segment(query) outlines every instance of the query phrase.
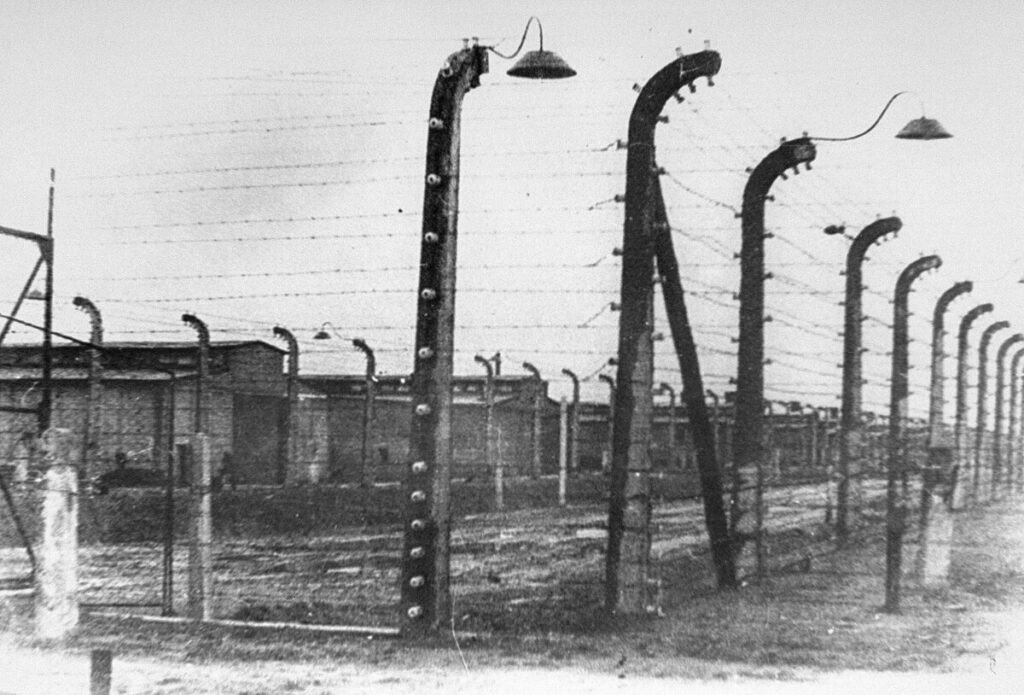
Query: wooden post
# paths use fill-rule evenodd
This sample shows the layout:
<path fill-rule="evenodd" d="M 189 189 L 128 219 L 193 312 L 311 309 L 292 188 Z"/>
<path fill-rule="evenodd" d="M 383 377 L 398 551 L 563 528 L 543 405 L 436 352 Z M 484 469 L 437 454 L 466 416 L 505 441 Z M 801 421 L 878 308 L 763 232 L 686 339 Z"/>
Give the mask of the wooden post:
<path fill-rule="evenodd" d="M 109 695 L 111 688 L 112 654 L 111 650 L 100 649 L 96 649 L 91 651 L 90 678 L 90 695 Z"/>
<path fill-rule="evenodd" d="M 566 498 L 567 490 L 568 446 L 568 403 L 566 397 L 562 396 L 560 403 L 559 436 L 559 467 L 558 490 L 558 500 L 560 506 L 565 506 L 567 502 Z"/>
<path fill-rule="evenodd" d="M 188 592 L 187 613 L 189 618 L 200 621 L 210 618 L 210 600 L 212 596 L 212 559 L 211 547 L 212 537 L 210 484 L 211 480 L 211 456 L 209 437 L 202 433 L 195 433 L 192 438 L 193 463 L 190 496 Z"/>
<path fill-rule="evenodd" d="M 36 579 L 35 625 L 37 636 L 44 639 L 63 639 L 78 625 L 79 611 L 77 596 L 78 530 L 78 477 L 76 467 L 71 464 L 69 430 L 49 429 L 42 434 L 40 444 L 44 469 L 42 515 L 42 539 L 39 549 Z"/>

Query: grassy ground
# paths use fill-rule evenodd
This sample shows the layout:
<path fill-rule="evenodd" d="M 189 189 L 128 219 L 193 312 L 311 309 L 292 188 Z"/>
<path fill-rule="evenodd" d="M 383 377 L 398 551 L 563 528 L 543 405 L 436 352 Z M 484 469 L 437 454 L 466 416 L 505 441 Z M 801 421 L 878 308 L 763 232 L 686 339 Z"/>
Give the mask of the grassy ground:
<path fill-rule="evenodd" d="M 7 635 L 0 656 L 10 664 L 0 688 L 18 692 L 71 692 L 87 683 L 86 652 L 102 646 L 115 652 L 115 693 L 223 693 L 434 692 L 521 691 L 529 687 L 560 688 L 567 692 L 678 691 L 678 679 L 686 679 L 688 690 L 718 692 L 731 684 L 785 686 L 787 693 L 825 684 L 828 691 L 866 688 L 914 692 L 933 682 L 944 688 L 966 673 L 990 679 L 1006 672 L 1006 649 L 1024 646 L 1011 621 L 1024 615 L 1024 502 L 1017 498 L 958 514 L 950 587 L 925 593 L 906 578 L 901 616 L 881 613 L 883 558 L 881 533 L 840 555 L 831 555 L 722 595 L 694 577 L 707 577 L 706 556 L 668 552 L 658 567 L 662 578 L 661 613 L 636 621 L 603 620 L 590 582 L 577 585 L 554 580 L 601 563 L 599 555 L 567 557 L 534 582 L 551 587 L 540 605 L 505 595 L 504 605 L 482 604 L 472 589 L 516 571 L 516 552 L 503 554 L 505 565 L 466 569 L 456 613 L 457 627 L 478 630 L 476 638 L 443 635 L 428 641 L 330 637 L 253 628 L 223 629 L 144 624 L 136 620 L 87 619 L 78 635 L 65 645 L 42 645 L 18 634 Z M 561 616 L 553 607 L 580 604 Z M 908 567 L 916 547 L 907 545 Z M 486 546 L 486 535 L 472 539 Z M 869 670 L 871 678 L 850 670 Z"/>

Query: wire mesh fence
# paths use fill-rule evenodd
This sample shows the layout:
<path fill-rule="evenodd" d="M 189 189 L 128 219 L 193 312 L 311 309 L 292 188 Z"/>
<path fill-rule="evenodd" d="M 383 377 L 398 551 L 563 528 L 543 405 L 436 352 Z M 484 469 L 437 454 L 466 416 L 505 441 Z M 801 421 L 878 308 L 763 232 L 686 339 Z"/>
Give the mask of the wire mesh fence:
<path fill-rule="evenodd" d="M 398 624 L 404 490 L 398 481 L 384 480 L 370 484 L 329 482 L 280 486 L 217 482 L 210 491 L 213 527 L 209 617 L 244 621 L 380 627 Z M 452 486 L 453 516 L 451 578 L 454 627 L 469 630 L 582 629 L 599 614 L 605 599 L 608 471 L 581 469 L 570 473 L 561 505 L 558 474 L 545 469 L 535 478 L 528 469 L 512 466 L 504 481 L 503 508 L 497 509 L 493 468 L 466 457 Z M 79 601 L 87 610 L 174 615 L 186 614 L 189 602 L 191 487 L 176 476 L 103 487 L 84 481 L 79 493 Z M 843 551 L 835 536 L 836 480 L 836 424 L 781 416 L 773 422 L 761 469 L 734 471 L 727 450 L 719 461 L 730 501 L 734 550 L 741 580 L 750 582 L 781 573 L 807 571 L 820 556 Z M 697 472 L 685 429 L 675 440 L 676 454 L 666 455 L 664 431 L 657 436 L 650 481 L 651 518 L 649 551 L 650 611 L 661 611 L 668 593 L 695 597 L 715 588 Z M 31 549 L 39 544 L 40 490 L 32 475 L 18 477 L 11 465 L 2 470 L 8 493 L 0 512 L 2 582 L 26 582 L 32 575 Z M 992 436 L 971 433 L 959 460 L 967 501 L 979 504 L 1021 485 L 1020 450 L 1009 440 L 1003 442 L 1000 465 Z M 887 521 L 886 478 L 891 454 L 883 424 L 867 428 L 849 542 L 879 533 Z M 925 428 L 913 427 L 900 454 L 906 461 L 906 482 L 898 485 L 899 506 L 909 523 L 903 540 L 915 544 L 927 458 Z M 732 423 L 721 421 L 725 442 Z M 597 447 L 607 445 L 602 427 Z"/>

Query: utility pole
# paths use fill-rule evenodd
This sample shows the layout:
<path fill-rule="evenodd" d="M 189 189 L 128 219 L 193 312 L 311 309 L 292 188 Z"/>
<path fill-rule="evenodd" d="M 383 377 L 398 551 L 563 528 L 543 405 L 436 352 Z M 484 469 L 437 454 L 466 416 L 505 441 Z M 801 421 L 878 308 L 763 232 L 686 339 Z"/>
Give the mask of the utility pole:
<path fill-rule="evenodd" d="M 974 465 L 972 487 L 972 502 L 978 502 L 982 480 L 982 471 L 984 464 L 986 445 L 986 430 L 988 415 L 988 348 L 995 333 L 1010 326 L 1007 321 L 999 321 L 986 328 L 983 332 L 979 343 L 976 434 L 974 446 Z"/>
<path fill-rule="evenodd" d="M 543 382 L 539 371 L 533 364 L 524 361 L 521 366 L 533 376 L 532 419 L 532 464 L 530 474 L 531 478 L 538 479 L 541 473 L 542 433 L 542 422 L 541 418 L 543 391 Z"/>
<path fill-rule="evenodd" d="M 954 492 L 952 508 L 957 509 L 963 505 L 967 483 L 973 469 L 972 458 L 969 454 L 967 418 L 967 411 L 969 332 L 975 320 L 982 315 L 993 310 L 993 304 L 986 303 L 977 306 L 965 313 L 959 325 L 958 340 L 956 390 L 956 407 L 954 435 L 955 439 L 954 446 L 959 467 L 958 480 Z"/>
<path fill-rule="evenodd" d="M 907 508 L 907 479 L 905 425 L 908 414 L 909 383 L 909 296 L 913 282 L 925 272 L 940 267 L 942 262 L 938 256 L 932 255 L 917 259 L 904 269 L 897 280 L 894 297 L 893 336 L 889 424 L 887 491 L 886 555 L 885 599 L 884 610 L 889 613 L 899 613 L 902 566 L 902 541 L 906 526 Z"/>
<path fill-rule="evenodd" d="M 569 470 L 574 474 L 579 473 L 579 451 L 580 417 L 579 409 L 580 405 L 580 381 L 577 375 L 572 371 L 568 369 L 563 369 L 562 373 L 571 379 L 573 386 L 570 425 L 570 453 Z"/>
<path fill-rule="evenodd" d="M 42 391 L 38 417 L 39 433 L 43 434 L 52 426 L 53 395 L 52 375 L 53 357 L 52 343 L 53 331 L 54 268 L 54 244 L 53 233 L 54 191 L 55 169 L 50 169 L 50 184 L 48 194 L 48 202 L 47 225 L 45 242 L 40 244 L 40 250 L 46 266 L 44 281 L 44 322 L 42 356 Z"/>
<path fill-rule="evenodd" d="M 100 432 L 102 420 L 102 373 L 101 352 L 103 344 L 103 330 L 102 317 L 96 305 L 90 300 L 82 296 L 75 296 L 72 301 L 75 307 L 87 314 L 90 322 L 90 332 L 89 363 L 87 376 L 88 386 L 87 406 L 85 410 L 84 437 L 80 475 L 83 480 L 90 480 L 94 473 L 94 465 L 99 446 Z"/>
<path fill-rule="evenodd" d="M 374 352 L 362 338 L 354 338 L 351 343 L 364 354 L 366 363 L 364 385 L 364 405 L 362 417 L 360 485 L 364 486 L 372 483 L 375 478 L 372 459 L 375 419 L 375 401 L 376 365 Z"/>
<path fill-rule="evenodd" d="M 808 165 L 815 159 L 816 149 L 811 139 L 805 137 L 790 141 L 782 140 L 780 146 L 767 155 L 751 172 L 743 194 L 740 262 L 739 323 L 733 455 L 740 470 L 762 463 L 764 454 L 764 321 L 764 284 L 766 280 L 764 242 L 769 235 L 765 233 L 765 203 L 772 185 L 777 178 L 785 178 L 786 170 L 793 169 L 796 174 L 800 163 Z"/>
<path fill-rule="evenodd" d="M 997 350 L 995 427 L 994 432 L 994 448 L 993 467 L 991 485 L 991 494 L 993 499 L 997 498 L 998 488 L 1003 474 L 1005 445 L 1004 437 L 1005 414 L 1007 409 L 1006 396 L 1007 366 L 1006 362 L 1007 354 L 1012 347 L 1024 340 L 1024 335 L 1018 333 L 1005 340 Z"/>

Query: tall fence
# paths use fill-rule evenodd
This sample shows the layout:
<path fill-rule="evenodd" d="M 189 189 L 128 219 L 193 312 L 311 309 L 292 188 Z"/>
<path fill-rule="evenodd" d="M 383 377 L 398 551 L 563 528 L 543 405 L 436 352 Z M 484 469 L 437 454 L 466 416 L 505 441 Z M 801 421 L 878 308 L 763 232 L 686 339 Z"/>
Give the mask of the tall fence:
<path fill-rule="evenodd" d="M 282 486 L 244 484 L 214 475 L 210 487 L 211 530 L 206 616 L 214 619 L 375 627 L 395 625 L 397 616 L 404 501 L 400 483 L 382 475 L 373 483 L 329 481 Z M 503 478 L 502 510 L 498 510 L 494 476 L 484 457 L 463 457 L 453 487 L 454 513 L 452 586 L 460 626 L 469 629 L 515 629 L 578 621 L 602 601 L 608 484 L 600 453 L 607 444 L 607 424 L 592 411 L 582 421 L 580 470 L 568 471 L 564 494 L 560 494 L 558 469 L 570 460 L 568 447 L 558 447 L 560 420 L 542 419 L 542 475 L 534 477 L 528 467 L 509 466 Z M 190 607 L 190 528 L 197 524 L 190 499 L 204 491 L 178 472 L 196 469 L 193 447 L 184 445 L 148 477 L 130 467 L 96 481 L 84 481 L 79 491 L 79 600 L 86 611 L 185 615 Z M 732 419 L 720 418 L 720 458 L 740 576 L 747 581 L 811 566 L 817 556 L 837 551 L 833 530 L 837 486 L 838 422 L 829 418 L 788 412 L 768 418 L 765 460 L 750 469 L 735 470 L 730 452 Z M 713 588 L 692 445 L 684 417 L 676 417 L 674 437 L 666 413 L 657 412 L 653 434 L 654 510 L 650 549 L 653 609 L 657 611 L 658 591 L 688 573 L 691 588 Z M 8 494 L 0 508 L 4 584 L 15 584 L 32 576 L 32 547 L 39 542 L 40 475 L 30 450 L 26 459 L 9 459 L 0 469 Z M 1022 483 L 1021 447 L 1007 438 L 997 450 L 992 433 L 971 432 L 957 459 L 960 484 L 968 502 L 981 503 Z M 851 537 L 876 536 L 885 519 L 885 477 L 889 445 L 886 424 L 876 420 L 866 426 Z M 905 449 L 910 474 L 903 494 L 910 519 L 918 517 L 927 460 L 927 427 L 912 422 Z M 497 446 L 497 459 L 509 456 L 509 447 Z M 1004 475 L 995 479 L 997 454 Z M 481 433 L 463 432 L 467 442 Z M 474 439 L 465 450 L 480 450 Z"/>

